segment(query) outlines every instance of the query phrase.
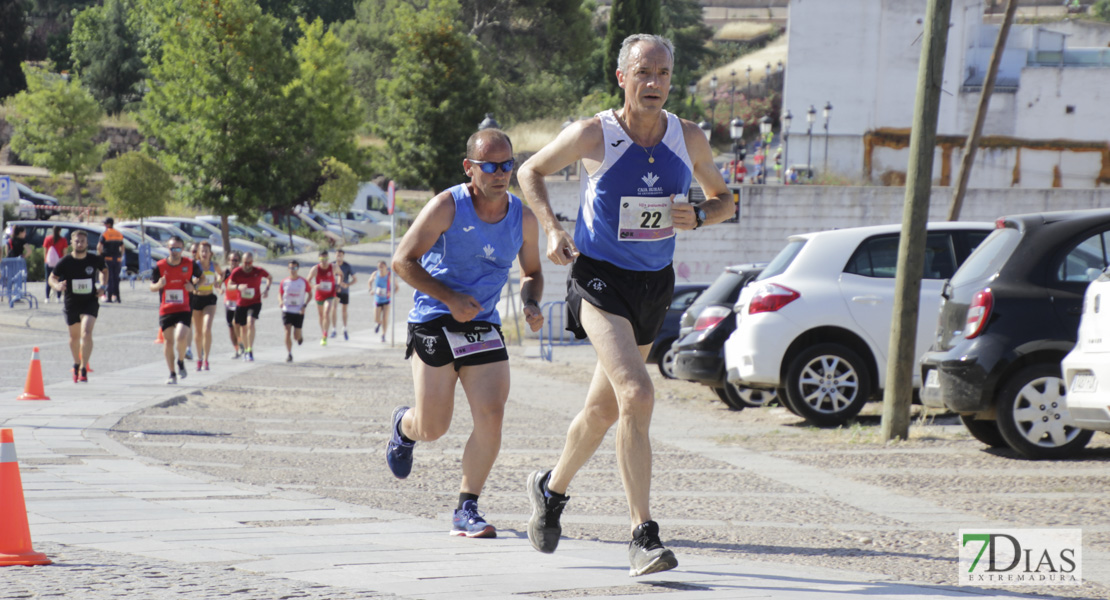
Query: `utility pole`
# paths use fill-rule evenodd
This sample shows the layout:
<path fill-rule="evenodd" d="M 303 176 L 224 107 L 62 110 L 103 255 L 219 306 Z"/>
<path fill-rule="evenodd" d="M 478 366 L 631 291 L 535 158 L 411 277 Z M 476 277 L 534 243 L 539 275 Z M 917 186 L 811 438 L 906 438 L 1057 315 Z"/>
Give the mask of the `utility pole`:
<path fill-rule="evenodd" d="M 910 144 L 910 155 L 907 173 L 906 191 L 898 256 L 896 283 L 882 421 L 882 439 L 889 441 L 896 437 L 907 440 L 909 429 L 909 415 L 912 396 L 912 378 L 915 367 L 915 347 L 929 203 L 932 183 L 933 159 L 952 0 L 929 0 L 926 13 Z"/>
<path fill-rule="evenodd" d="M 1008 0 L 1004 18 L 993 49 L 989 66 L 982 87 L 980 100 L 978 104 L 974 126 L 966 141 L 957 181 L 949 208 L 947 220 L 958 221 L 968 184 L 974 159 L 982 133 L 997 75 L 1008 35 L 1018 4 L 1018 0 Z"/>

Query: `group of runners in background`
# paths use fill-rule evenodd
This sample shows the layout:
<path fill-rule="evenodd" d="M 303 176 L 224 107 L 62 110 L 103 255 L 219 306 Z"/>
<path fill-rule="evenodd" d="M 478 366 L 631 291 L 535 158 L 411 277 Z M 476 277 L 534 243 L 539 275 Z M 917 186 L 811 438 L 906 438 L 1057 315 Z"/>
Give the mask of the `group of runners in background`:
<path fill-rule="evenodd" d="M 196 370 L 209 370 L 213 341 L 213 328 L 221 298 L 235 359 L 254 360 L 253 346 L 263 301 L 276 280 L 265 268 L 255 265 L 253 253 L 231 252 L 225 265 L 218 264 L 209 242 L 194 243 L 186 257 L 184 240 L 174 236 L 166 244 L 171 256 L 157 262 L 152 269 L 150 291 L 159 294 L 159 329 L 164 339 L 164 356 L 169 373 L 166 384 L 175 384 L 189 375 L 184 361 L 196 359 Z M 340 249 L 331 263 L 327 249 L 319 251 L 319 259 L 304 278 L 299 275 L 300 263 L 294 258 L 288 262 L 288 276 L 278 283 L 288 362 L 292 361 L 292 343 L 303 343 L 302 331 L 305 311 L 310 301 L 316 302 L 321 335 L 320 344 L 326 346 L 329 337 L 337 337 L 341 320 L 344 340 L 348 339 L 348 310 L 351 286 L 359 280 L 351 265 L 345 261 L 345 251 Z M 74 382 L 87 382 L 88 363 L 93 349 L 92 335 L 99 310 L 98 286 L 103 290 L 108 285 L 110 269 L 104 258 L 88 251 L 87 234 L 77 229 L 72 233 L 68 253 L 54 265 L 48 278 L 48 286 L 63 297 L 65 319 L 69 329 Z M 384 342 L 392 293 L 389 267 L 382 260 L 368 282 L 375 301 L 375 330 Z"/>

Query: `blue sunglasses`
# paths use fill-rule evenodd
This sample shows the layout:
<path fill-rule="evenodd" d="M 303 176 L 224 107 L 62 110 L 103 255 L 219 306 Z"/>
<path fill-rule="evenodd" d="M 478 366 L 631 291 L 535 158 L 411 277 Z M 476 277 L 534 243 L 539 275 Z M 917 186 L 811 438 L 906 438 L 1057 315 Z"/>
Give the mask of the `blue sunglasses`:
<path fill-rule="evenodd" d="M 468 159 L 471 164 L 478 165 L 483 172 L 487 174 L 495 174 L 499 168 L 504 172 L 509 172 L 514 168 L 515 160 L 511 159 L 500 163 Z"/>

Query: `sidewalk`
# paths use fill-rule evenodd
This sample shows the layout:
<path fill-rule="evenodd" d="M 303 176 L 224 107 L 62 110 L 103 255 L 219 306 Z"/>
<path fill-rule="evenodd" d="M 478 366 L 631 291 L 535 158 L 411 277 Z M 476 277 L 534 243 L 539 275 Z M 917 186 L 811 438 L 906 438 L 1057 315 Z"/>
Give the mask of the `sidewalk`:
<path fill-rule="evenodd" d="M 58 560 L 54 566 L 3 568 L 5 591 L 57 581 L 64 592 L 66 580 L 91 571 L 115 572 L 119 564 L 139 557 L 167 572 L 164 576 L 138 579 L 133 598 L 199 597 L 185 589 L 173 589 L 176 568 L 193 576 L 196 567 L 214 567 L 205 572 L 207 589 L 221 588 L 214 596 L 280 597 L 278 588 L 268 592 L 265 587 L 304 583 L 330 588 L 297 588 L 318 597 L 485 598 L 638 598 L 665 592 L 670 600 L 766 597 L 805 600 L 832 596 L 919 599 L 979 597 L 1016 598 L 1028 596 L 975 589 L 884 581 L 872 574 L 717 559 L 681 554 L 679 569 L 637 579 L 628 578 L 625 545 L 564 539 L 555 555 L 535 553 L 522 531 L 502 530 L 496 540 L 475 540 L 445 536 L 443 521 L 414 518 L 398 507 L 376 509 L 337 502 L 305 493 L 184 476 L 154 465 L 108 437 L 106 432 L 125 415 L 140 408 L 166 402 L 260 366 L 284 360 L 284 348 L 257 351 L 257 362 L 227 364 L 217 373 L 193 373 L 177 387 L 160 385 L 165 367 L 160 361 L 98 376 L 86 386 L 63 382 L 45 387 L 52 401 L 20 403 L 13 392 L 0 395 L 0 427 L 13 428 L 34 544 L 39 551 L 98 552 L 96 561 Z M 309 344 L 299 350 L 298 361 L 372 349 L 371 331 L 354 332 L 348 345 L 323 349 Z"/>

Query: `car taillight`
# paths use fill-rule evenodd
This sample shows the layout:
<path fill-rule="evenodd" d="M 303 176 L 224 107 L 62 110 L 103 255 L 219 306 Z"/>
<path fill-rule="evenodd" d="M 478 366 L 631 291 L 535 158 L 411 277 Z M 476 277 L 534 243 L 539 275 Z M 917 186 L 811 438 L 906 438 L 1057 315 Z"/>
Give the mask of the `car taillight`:
<path fill-rule="evenodd" d="M 765 283 L 756 289 L 748 306 L 748 314 L 755 314 L 763 312 L 775 312 L 801 296 L 798 292 L 781 285 L 770 283 Z"/>
<path fill-rule="evenodd" d="M 976 293 L 970 305 L 968 310 L 964 335 L 966 339 L 971 339 L 976 337 L 982 333 L 989 319 L 993 305 L 993 294 L 988 287 Z"/>
<path fill-rule="evenodd" d="M 726 318 L 732 314 L 731 308 L 719 306 L 710 306 L 703 310 L 699 315 L 694 325 L 694 331 L 704 331 L 713 328 Z"/>

